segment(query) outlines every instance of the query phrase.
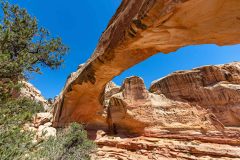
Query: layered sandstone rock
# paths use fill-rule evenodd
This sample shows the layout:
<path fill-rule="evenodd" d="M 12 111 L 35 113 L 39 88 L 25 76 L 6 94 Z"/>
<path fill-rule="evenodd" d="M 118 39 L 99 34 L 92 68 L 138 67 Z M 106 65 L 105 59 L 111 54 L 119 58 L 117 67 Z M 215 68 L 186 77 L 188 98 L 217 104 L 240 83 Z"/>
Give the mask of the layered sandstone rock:
<path fill-rule="evenodd" d="M 99 135 L 95 141 L 99 146 L 97 152 L 93 155 L 92 159 L 107 159 L 111 160 L 120 159 L 132 160 L 139 159 L 144 159 L 149 160 L 156 159 L 191 159 L 195 160 L 202 159 L 240 159 L 239 149 L 240 143 L 240 128 L 229 127 L 234 121 L 234 126 L 240 127 L 239 121 L 235 121 L 235 117 L 240 111 L 238 107 L 240 101 L 233 96 L 239 97 L 238 89 L 240 72 L 240 63 L 235 62 L 229 64 L 213 66 L 206 66 L 187 71 L 181 71 L 173 73 L 152 83 L 149 92 L 146 88 L 142 79 L 135 76 L 126 78 L 118 92 L 113 93 L 107 97 L 108 101 L 105 106 L 105 110 L 107 110 L 107 121 L 110 129 L 114 135 L 110 136 L 106 133 Z M 219 85 L 223 85 L 220 90 L 214 88 Z M 223 100 L 220 95 L 226 95 Z M 182 97 L 190 97 L 188 100 Z"/>
<path fill-rule="evenodd" d="M 150 89 L 151 93 L 147 90 L 142 79 L 135 76 L 126 78 L 118 92 L 110 94 L 110 99 L 108 94 L 107 100 L 108 116 L 114 124 L 124 128 L 138 128 L 138 126 L 145 130 L 149 127 L 159 126 L 167 128 L 183 128 L 202 129 L 206 128 L 208 130 L 214 129 L 221 130 L 225 127 L 240 127 L 239 114 L 240 110 L 239 106 L 240 102 L 240 62 L 228 63 L 230 64 L 211 66 L 206 66 L 187 71 L 179 71 L 171 74 L 152 83 Z"/>
<path fill-rule="evenodd" d="M 218 127 L 222 128 L 222 124 L 217 120 L 214 120 L 210 117 L 215 116 L 207 111 L 207 109 L 199 107 L 200 106 L 191 105 L 185 102 L 176 101 L 165 97 L 164 95 L 159 95 L 150 93 L 146 88 L 142 79 L 138 77 L 134 76 L 135 77 L 130 77 L 125 80 L 119 92 L 112 95 L 109 101 L 108 108 L 108 119 L 110 118 L 111 124 L 116 126 L 115 131 L 124 128 L 131 132 L 145 133 L 148 130 L 167 128 L 168 130 L 175 129 L 173 130 L 179 129 L 180 130 L 182 129 L 203 130 L 204 128 L 209 130 L 214 129 Z"/>
<path fill-rule="evenodd" d="M 187 45 L 204 44 L 213 43 L 219 45 L 228 45 L 240 43 L 240 25 L 239 21 L 240 9 L 240 0 L 212 0 L 208 1 L 204 0 L 123 0 L 115 15 L 114 15 L 105 31 L 101 37 L 98 45 L 90 59 L 73 74 L 66 84 L 64 89 L 55 103 L 54 122 L 54 126 L 61 126 L 73 121 L 81 122 L 98 125 L 102 125 L 105 120 L 100 114 L 104 109 L 101 103 L 102 95 L 105 85 L 115 76 L 132 66 L 159 52 L 169 53 Z"/>
<path fill-rule="evenodd" d="M 163 94 L 167 97 L 174 100 L 188 103 L 191 105 L 197 105 L 210 110 L 225 126 L 240 126 L 240 116 L 239 118 L 240 108 L 239 106 L 240 102 L 240 63 L 238 62 L 228 64 L 216 66 L 206 66 L 198 68 L 188 71 L 182 71 L 176 72 L 158 80 L 152 83 L 149 91 L 159 94 Z"/>
<path fill-rule="evenodd" d="M 166 138 L 140 137 L 131 138 L 109 137 L 106 136 L 101 138 L 96 141 L 99 147 L 95 155 L 92 156 L 92 159 L 96 160 L 100 159 L 113 160 L 120 160 L 118 159 L 127 160 L 136 160 L 140 159 L 147 160 L 205 160 L 231 160 L 240 159 L 240 151 L 239 142 L 236 137 L 235 139 L 229 139 L 233 141 L 238 142 L 238 146 L 234 145 L 229 145 L 226 139 L 225 144 L 218 143 L 218 140 L 221 140 L 223 138 L 215 138 L 215 142 L 210 142 L 212 143 L 197 140 L 193 138 L 194 139 L 175 139 L 178 137 L 174 135 L 170 138 Z M 204 137 L 207 138 L 211 140 L 211 137 Z"/>

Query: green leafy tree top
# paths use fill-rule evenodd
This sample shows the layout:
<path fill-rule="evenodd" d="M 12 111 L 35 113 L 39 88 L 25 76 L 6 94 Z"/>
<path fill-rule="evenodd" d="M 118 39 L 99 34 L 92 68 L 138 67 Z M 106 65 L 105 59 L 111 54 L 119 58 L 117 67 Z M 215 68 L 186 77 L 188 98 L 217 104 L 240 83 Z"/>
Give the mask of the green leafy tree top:
<path fill-rule="evenodd" d="M 67 53 L 68 49 L 62 42 L 61 38 L 53 38 L 47 30 L 38 26 L 37 21 L 35 17 L 31 17 L 25 9 L 20 8 L 16 5 L 11 5 L 6 2 L 2 2 L 1 7 L 3 11 L 3 16 L 0 20 L 0 79 L 7 78 L 17 80 L 26 76 L 26 72 L 34 72 L 41 73 L 40 66 L 50 67 L 52 69 L 59 67 L 63 62 L 63 56 Z"/>

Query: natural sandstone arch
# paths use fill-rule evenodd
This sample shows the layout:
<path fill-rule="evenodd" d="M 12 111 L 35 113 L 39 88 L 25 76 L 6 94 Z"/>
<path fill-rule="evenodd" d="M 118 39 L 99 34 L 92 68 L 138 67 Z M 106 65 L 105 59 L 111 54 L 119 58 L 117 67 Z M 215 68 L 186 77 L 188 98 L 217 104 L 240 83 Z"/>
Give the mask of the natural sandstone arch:
<path fill-rule="evenodd" d="M 187 45 L 204 44 L 230 45 L 240 43 L 240 0 L 147 0 L 124 0 L 111 20 L 107 28 L 103 34 L 95 51 L 90 59 L 69 78 L 62 92 L 55 103 L 54 114 L 54 126 L 60 126 L 73 121 L 92 123 L 100 125 L 105 123 L 104 118 L 99 114 L 102 110 L 101 99 L 101 94 L 105 86 L 111 79 L 130 67 L 138 63 L 159 52 L 169 53 Z"/>

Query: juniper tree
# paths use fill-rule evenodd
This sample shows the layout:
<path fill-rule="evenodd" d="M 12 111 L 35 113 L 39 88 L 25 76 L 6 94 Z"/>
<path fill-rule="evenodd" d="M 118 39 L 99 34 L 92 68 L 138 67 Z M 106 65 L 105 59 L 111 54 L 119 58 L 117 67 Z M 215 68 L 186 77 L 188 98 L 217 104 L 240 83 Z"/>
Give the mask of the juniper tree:
<path fill-rule="evenodd" d="M 53 69 L 58 67 L 62 64 L 64 56 L 68 49 L 62 42 L 61 38 L 52 38 L 47 30 L 43 28 L 39 28 L 37 21 L 35 17 L 31 17 L 25 9 L 20 8 L 16 5 L 10 5 L 7 3 L 2 3 L 3 17 L 0 23 L 0 54 L 1 58 L 0 69 L 0 76 L 9 78 L 21 76 L 23 75 L 25 71 L 36 72 L 40 73 L 40 69 L 38 64 L 49 67 Z"/>
<path fill-rule="evenodd" d="M 0 84 L 0 89 L 1 93 L 8 92 L 6 85 L 10 86 L 8 82 L 3 85 L 3 82 L 15 81 L 16 82 L 20 79 L 26 77 L 26 73 L 32 72 L 41 73 L 41 67 L 49 67 L 52 69 L 58 68 L 63 62 L 63 56 L 67 53 L 68 49 L 63 43 L 60 37 L 55 38 L 51 36 L 49 32 L 44 28 L 38 26 L 37 19 L 29 14 L 26 9 L 21 8 L 16 5 L 11 5 L 6 2 L 1 2 L 2 16 L 0 19 Z"/>

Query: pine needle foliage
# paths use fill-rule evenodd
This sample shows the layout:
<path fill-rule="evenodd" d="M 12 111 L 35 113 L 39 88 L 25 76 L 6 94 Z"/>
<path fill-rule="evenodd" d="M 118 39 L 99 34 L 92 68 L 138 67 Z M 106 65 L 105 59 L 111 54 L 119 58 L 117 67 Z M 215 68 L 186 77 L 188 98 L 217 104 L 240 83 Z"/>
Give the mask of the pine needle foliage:
<path fill-rule="evenodd" d="M 67 53 L 68 49 L 62 42 L 60 37 L 55 38 L 50 35 L 49 31 L 44 28 L 38 26 L 37 19 L 29 14 L 26 9 L 22 9 L 17 5 L 11 5 L 6 2 L 2 2 L 1 5 L 3 16 L 0 20 L 0 78 L 7 78 L 14 79 L 25 76 L 27 72 L 32 72 L 41 73 L 41 69 L 40 66 L 50 67 L 52 69 L 58 68 L 63 62 L 63 56 Z"/>

